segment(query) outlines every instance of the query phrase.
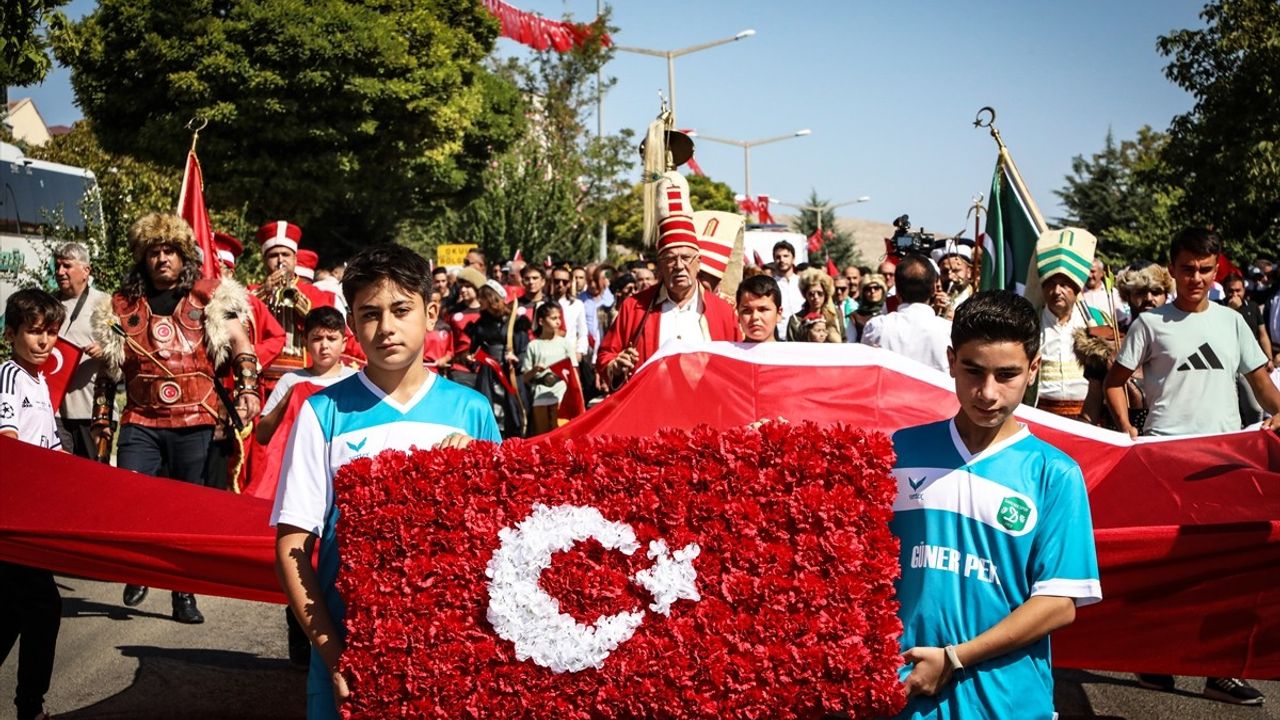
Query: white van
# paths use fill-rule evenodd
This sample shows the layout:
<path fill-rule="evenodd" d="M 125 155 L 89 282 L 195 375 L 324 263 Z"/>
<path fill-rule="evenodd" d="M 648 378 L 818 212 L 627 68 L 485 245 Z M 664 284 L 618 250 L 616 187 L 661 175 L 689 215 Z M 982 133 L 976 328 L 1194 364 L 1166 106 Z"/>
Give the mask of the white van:
<path fill-rule="evenodd" d="M 7 300 L 8 296 L 20 288 L 41 280 L 46 283 L 46 289 L 52 289 L 52 254 L 58 242 L 52 235 L 53 226 L 69 227 L 79 239 L 92 223 L 102 228 L 101 208 L 97 199 L 95 175 L 86 169 L 28 158 L 14 145 L 0 142 L 0 295 L 0 308 Z"/>

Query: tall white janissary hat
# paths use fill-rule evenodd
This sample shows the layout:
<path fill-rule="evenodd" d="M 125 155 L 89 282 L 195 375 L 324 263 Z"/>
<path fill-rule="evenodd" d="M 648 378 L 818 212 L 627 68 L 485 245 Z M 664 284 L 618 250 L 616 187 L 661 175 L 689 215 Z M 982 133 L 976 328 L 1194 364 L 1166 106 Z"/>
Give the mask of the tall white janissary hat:
<path fill-rule="evenodd" d="M 673 180 L 668 175 L 693 156 L 694 144 L 689 136 L 672 128 L 672 115 L 665 101 L 656 119 L 649 124 L 646 135 L 639 148 L 643 159 L 644 215 L 644 230 L 643 241 L 645 245 L 652 246 L 660 242 L 660 204 L 665 202 L 663 195 L 670 190 Z M 688 206 L 688 186 L 681 176 L 680 183 L 683 188 L 683 213 L 691 214 L 693 209 Z"/>

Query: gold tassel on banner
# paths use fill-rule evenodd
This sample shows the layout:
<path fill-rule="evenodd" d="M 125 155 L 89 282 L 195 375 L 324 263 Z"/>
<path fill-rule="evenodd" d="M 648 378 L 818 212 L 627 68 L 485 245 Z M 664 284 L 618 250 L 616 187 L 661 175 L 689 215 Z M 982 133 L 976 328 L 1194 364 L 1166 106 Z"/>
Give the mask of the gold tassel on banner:
<path fill-rule="evenodd" d="M 667 100 L 662 99 L 660 113 L 649 125 L 640 148 L 643 164 L 642 183 L 643 187 L 644 222 L 643 243 L 647 246 L 655 246 L 657 241 L 658 208 L 657 186 L 664 173 L 674 170 L 689 161 L 694 153 L 694 143 L 688 135 L 673 128 L 674 119 Z"/>
<path fill-rule="evenodd" d="M 643 192 L 644 220 L 643 243 L 647 246 L 656 245 L 657 213 L 657 181 L 668 168 L 668 152 L 666 144 L 666 135 L 671 126 L 671 114 L 664 100 L 661 109 L 656 119 L 649 124 L 641 149 L 643 161 Z"/>

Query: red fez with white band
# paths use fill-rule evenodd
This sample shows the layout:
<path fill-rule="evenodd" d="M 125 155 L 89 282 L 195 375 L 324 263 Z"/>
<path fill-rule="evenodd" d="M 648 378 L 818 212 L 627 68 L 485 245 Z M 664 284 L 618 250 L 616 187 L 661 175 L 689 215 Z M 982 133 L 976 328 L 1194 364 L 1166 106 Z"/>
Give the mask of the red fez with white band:
<path fill-rule="evenodd" d="M 221 264 L 229 268 L 235 268 L 238 257 L 243 253 L 243 245 L 239 240 L 228 234 L 220 232 L 214 232 L 214 239 L 217 258 Z"/>
<path fill-rule="evenodd" d="M 285 221 L 272 221 L 261 226 L 256 233 L 256 237 L 260 244 L 264 254 L 274 248 L 281 246 L 288 248 L 296 253 L 303 233 L 299 227 Z"/>
<path fill-rule="evenodd" d="M 661 253 L 669 249 L 684 247 L 699 250 L 699 243 L 692 216 L 687 181 L 679 172 L 673 170 L 665 173 L 657 182 L 658 208 L 657 206 L 658 228 L 657 251 Z"/>
<path fill-rule="evenodd" d="M 310 280 L 314 280 L 316 270 L 318 266 L 318 254 L 312 250 L 304 249 L 299 249 L 297 252 L 296 262 L 294 271 L 297 276 Z"/>

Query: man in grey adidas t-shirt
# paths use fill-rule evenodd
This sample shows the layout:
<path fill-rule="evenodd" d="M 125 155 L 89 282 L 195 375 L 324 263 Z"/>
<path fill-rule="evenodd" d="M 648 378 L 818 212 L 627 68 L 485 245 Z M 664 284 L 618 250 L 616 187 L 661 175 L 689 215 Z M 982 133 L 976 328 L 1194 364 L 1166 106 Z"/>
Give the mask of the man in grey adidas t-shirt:
<path fill-rule="evenodd" d="M 1265 430 L 1280 426 L 1280 393 L 1267 377 L 1267 360 L 1241 314 L 1208 299 L 1217 272 L 1222 243 L 1213 231 L 1193 227 L 1178 233 L 1170 244 L 1169 261 L 1177 292 L 1175 301 L 1140 314 L 1134 321 L 1104 383 L 1107 402 L 1120 428 L 1136 438 L 1138 431 L 1129 423 L 1126 383 L 1138 367 L 1143 371 L 1142 383 L 1150 411 L 1143 431 L 1150 435 L 1177 435 L 1227 432 L 1241 430 L 1236 378 L 1242 375 L 1254 390 L 1261 406 L 1273 415 L 1262 423 Z M 1203 695 L 1214 700 L 1241 705 L 1262 705 L 1265 699 L 1261 692 L 1239 678 L 1206 677 Z M 1139 686 L 1171 690 L 1175 682 L 1172 675 L 1138 675 Z"/>
<path fill-rule="evenodd" d="M 1280 394 L 1266 375 L 1267 360 L 1254 335 L 1238 312 L 1209 301 L 1208 293 L 1217 271 L 1221 243 L 1214 232 L 1198 228 L 1181 231 L 1174 239 L 1170 251 L 1170 267 L 1178 292 L 1173 302 L 1141 314 L 1130 328 L 1122 348 L 1106 380 L 1107 400 L 1121 428 L 1136 437 L 1138 431 L 1129 424 L 1124 384 L 1137 368 L 1143 368 L 1142 382 L 1150 410 L 1144 430 L 1149 435 L 1179 435 L 1229 432 L 1241 429 L 1236 386 L 1237 376 L 1243 376 L 1254 390 L 1261 406 L 1273 415 L 1263 427 L 1280 426 L 1274 415 L 1280 414 Z"/>

